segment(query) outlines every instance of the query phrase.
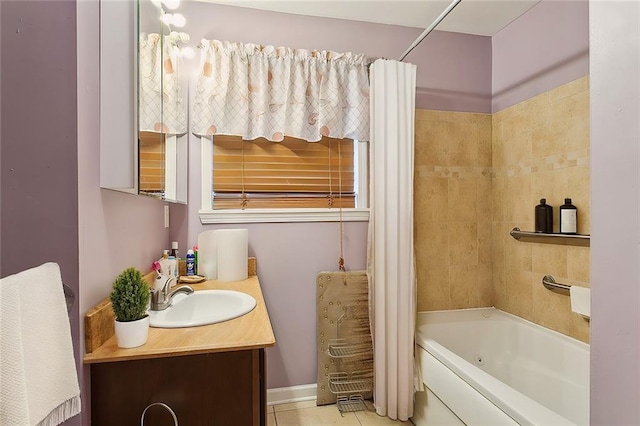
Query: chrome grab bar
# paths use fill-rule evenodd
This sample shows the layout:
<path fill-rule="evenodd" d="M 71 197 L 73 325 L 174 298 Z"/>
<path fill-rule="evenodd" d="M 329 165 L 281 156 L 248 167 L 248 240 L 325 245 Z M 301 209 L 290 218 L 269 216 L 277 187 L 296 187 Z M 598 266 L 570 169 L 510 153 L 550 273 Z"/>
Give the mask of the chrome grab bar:
<path fill-rule="evenodd" d="M 544 287 L 550 290 L 559 290 L 569 292 L 571 287 L 571 285 L 564 284 L 560 283 L 557 283 L 554 277 L 550 275 L 545 275 L 542 279 L 542 283 Z"/>

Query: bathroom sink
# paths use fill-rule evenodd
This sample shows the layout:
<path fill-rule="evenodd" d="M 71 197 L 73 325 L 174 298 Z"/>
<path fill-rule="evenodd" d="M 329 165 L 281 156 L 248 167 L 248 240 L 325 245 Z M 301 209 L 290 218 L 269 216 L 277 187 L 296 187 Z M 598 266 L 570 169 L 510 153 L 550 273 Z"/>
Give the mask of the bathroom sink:
<path fill-rule="evenodd" d="M 245 293 L 229 290 L 200 290 L 189 295 L 183 294 L 177 294 L 169 307 L 161 311 L 149 311 L 151 327 L 167 328 L 193 327 L 221 322 L 236 318 L 246 314 L 253 310 L 256 305 L 256 300 L 251 296 Z"/>

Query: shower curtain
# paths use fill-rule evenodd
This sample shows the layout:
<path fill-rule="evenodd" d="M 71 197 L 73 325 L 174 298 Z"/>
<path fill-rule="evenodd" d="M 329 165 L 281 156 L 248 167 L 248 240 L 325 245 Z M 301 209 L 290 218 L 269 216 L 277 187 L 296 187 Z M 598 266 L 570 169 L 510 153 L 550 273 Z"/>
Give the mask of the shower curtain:
<path fill-rule="evenodd" d="M 413 174 L 416 65 L 381 59 L 374 62 L 370 71 L 371 84 L 370 193 L 371 214 L 369 224 L 368 263 L 367 271 L 369 276 L 371 322 L 374 350 L 374 403 L 377 414 L 405 421 L 413 415 L 414 373 L 414 341 L 416 306 L 416 288 L 413 239 Z"/>

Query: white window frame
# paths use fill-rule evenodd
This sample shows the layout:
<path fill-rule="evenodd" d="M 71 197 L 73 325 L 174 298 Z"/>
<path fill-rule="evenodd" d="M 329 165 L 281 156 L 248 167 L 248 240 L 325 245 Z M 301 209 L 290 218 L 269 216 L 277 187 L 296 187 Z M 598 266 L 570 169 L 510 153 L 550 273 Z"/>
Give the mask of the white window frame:
<path fill-rule="evenodd" d="M 200 137 L 201 143 L 201 208 L 198 213 L 202 224 L 267 223 L 322 222 L 335 222 L 340 221 L 340 208 L 301 208 L 275 209 L 235 209 L 213 210 L 212 190 L 213 160 L 213 137 Z M 369 221 L 368 188 L 368 141 L 358 141 L 355 146 L 355 155 L 357 159 L 354 165 L 357 191 L 356 208 L 342 208 L 342 221 Z"/>

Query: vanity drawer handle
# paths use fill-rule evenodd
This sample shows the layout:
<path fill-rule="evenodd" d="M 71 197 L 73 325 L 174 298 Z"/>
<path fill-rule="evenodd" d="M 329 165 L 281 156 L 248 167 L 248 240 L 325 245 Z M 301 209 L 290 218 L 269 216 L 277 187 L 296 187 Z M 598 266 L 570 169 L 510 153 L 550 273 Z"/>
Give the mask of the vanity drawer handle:
<path fill-rule="evenodd" d="M 174 411 L 167 405 L 164 403 L 160 402 L 156 402 L 156 403 L 149 404 L 144 410 L 141 417 L 141 421 L 140 426 L 144 426 L 144 421 L 145 415 L 147 411 L 150 407 L 158 405 L 158 406 L 162 406 L 164 408 L 170 413 L 173 418 L 175 426 L 178 426 L 178 421 Z"/>

